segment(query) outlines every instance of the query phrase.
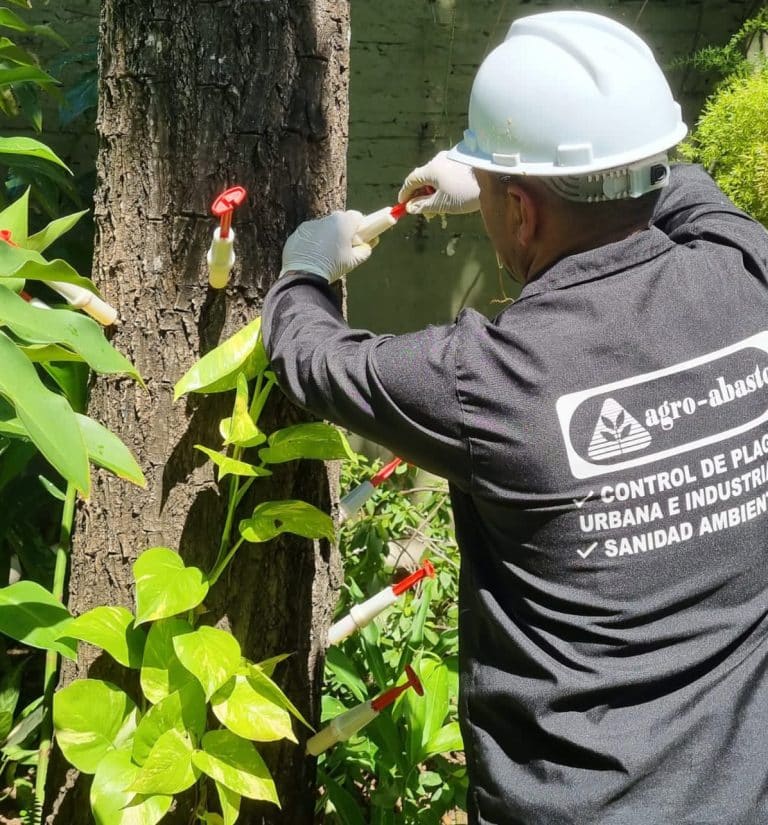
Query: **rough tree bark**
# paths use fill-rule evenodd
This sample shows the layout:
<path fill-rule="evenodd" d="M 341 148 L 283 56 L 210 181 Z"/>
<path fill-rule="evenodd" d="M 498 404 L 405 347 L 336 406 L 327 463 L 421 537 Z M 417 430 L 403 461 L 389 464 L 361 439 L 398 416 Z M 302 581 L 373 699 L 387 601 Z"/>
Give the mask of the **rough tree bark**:
<path fill-rule="evenodd" d="M 277 275 L 283 238 L 301 219 L 342 205 L 345 191 L 349 11 L 347 0 L 103 0 L 101 17 L 98 187 L 96 195 L 97 248 L 94 279 L 122 316 L 113 343 L 134 361 L 147 383 L 148 393 L 129 381 L 99 382 L 92 391 L 90 413 L 121 435 L 136 455 L 149 480 L 144 491 L 99 472 L 91 498 L 79 510 L 70 584 L 70 606 L 75 615 L 100 604 L 132 605 L 131 564 L 142 549 L 159 545 L 177 548 L 187 563 L 211 566 L 223 520 L 225 498 L 215 485 L 211 466 L 193 444 L 217 444 L 217 423 L 232 401 L 216 395 L 172 403 L 173 385 L 194 361 L 259 313 L 264 292 Z M 322 646 L 338 581 L 338 565 L 329 546 L 288 538 L 261 548 L 246 545 L 206 602 L 213 620 L 234 630 L 246 655 L 257 660 L 282 652 L 297 651 L 277 677 L 300 708 L 314 718 L 322 675 Z M 303 747 L 291 745 L 267 752 L 282 801 L 282 812 L 266 806 L 244 807 L 240 822 L 302 824 L 312 820 L 314 765 L 303 757 Z M 250 201 L 235 217 L 239 263 L 227 292 L 208 289 L 205 256 L 213 226 L 208 207 L 219 190 L 236 182 L 247 186 Z M 301 498 L 327 508 L 332 502 L 331 470 L 317 461 L 283 466 L 269 484 L 257 484 L 259 498 Z M 86 781 L 69 771 L 53 791 L 54 807 L 48 821 L 70 825 L 90 822 Z M 119 680 L 111 660 L 103 655 L 64 672 L 63 679 L 86 675 Z M 266 426 L 297 422 L 297 412 L 278 401 Z M 167 822 L 189 821 L 189 811 L 168 815 Z"/>

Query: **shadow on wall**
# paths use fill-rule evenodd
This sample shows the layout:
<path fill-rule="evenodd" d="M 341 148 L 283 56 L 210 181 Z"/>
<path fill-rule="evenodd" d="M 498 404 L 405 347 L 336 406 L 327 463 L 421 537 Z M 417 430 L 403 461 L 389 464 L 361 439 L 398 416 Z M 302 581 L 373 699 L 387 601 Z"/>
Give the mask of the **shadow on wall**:
<path fill-rule="evenodd" d="M 492 316 L 501 310 L 505 304 L 495 303 L 505 295 L 516 296 L 519 290 L 507 274 L 499 272 L 492 246 L 486 237 L 479 214 L 426 220 L 422 217 L 406 216 L 382 238 L 371 259 L 348 279 L 348 313 L 351 325 L 365 327 L 377 332 L 401 333 L 417 329 L 427 324 L 442 324 L 451 321 L 466 305 Z"/>
<path fill-rule="evenodd" d="M 571 8 L 604 13 L 636 30 L 653 48 L 662 66 L 703 46 L 723 44 L 749 14 L 754 3 L 729 0 L 615 0 L 580 2 L 541 0 L 391 0 L 386 4 L 360 1 L 352 4 L 352 38 L 348 172 L 348 206 L 366 212 L 394 203 L 403 178 L 413 168 L 459 140 L 466 125 L 468 98 L 474 74 L 483 57 L 502 40 L 512 20 L 524 15 Z M 501 295 L 496 261 L 478 215 L 449 218 L 444 229 L 439 219 L 430 222 L 408 217 L 382 238 L 370 261 L 348 279 L 349 320 L 352 325 L 380 332 L 400 333 L 451 321 L 464 304 L 493 317 L 504 306 L 491 302 Z M 692 126 L 709 87 L 708 79 L 693 70 L 667 72 L 676 98 L 681 102 L 687 122 Z M 504 276 L 506 293 L 516 296 L 518 289 Z"/>

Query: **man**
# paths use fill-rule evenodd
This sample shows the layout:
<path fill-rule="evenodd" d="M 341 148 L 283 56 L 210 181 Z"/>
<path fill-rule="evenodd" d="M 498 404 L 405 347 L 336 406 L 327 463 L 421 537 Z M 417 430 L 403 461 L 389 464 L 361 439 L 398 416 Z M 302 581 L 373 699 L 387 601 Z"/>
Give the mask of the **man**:
<path fill-rule="evenodd" d="M 768 234 L 733 206 L 700 169 L 667 165 L 666 152 L 686 134 L 679 110 L 647 46 L 628 30 L 606 18 L 576 11 L 521 18 L 480 68 L 474 84 L 464 142 L 410 175 L 400 197 L 406 200 L 428 183 L 438 191 L 410 203 L 412 211 L 457 212 L 478 208 L 502 264 L 524 283 L 519 299 L 491 321 L 467 309 L 452 324 L 392 338 L 347 327 L 330 282 L 370 256 L 370 247 L 355 243 L 360 213 L 340 213 L 301 225 L 284 249 L 284 273 L 266 298 L 264 337 L 281 385 L 298 403 L 449 479 L 461 554 L 461 716 L 470 780 L 470 822 L 485 825 L 585 823 L 605 825 L 739 825 L 768 822 L 768 563 Z"/>

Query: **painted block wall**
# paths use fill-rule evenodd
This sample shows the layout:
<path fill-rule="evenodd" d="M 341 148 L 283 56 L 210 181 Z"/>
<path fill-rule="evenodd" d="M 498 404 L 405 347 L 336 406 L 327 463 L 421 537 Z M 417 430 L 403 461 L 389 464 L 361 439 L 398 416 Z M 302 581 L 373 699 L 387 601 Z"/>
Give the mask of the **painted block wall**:
<path fill-rule="evenodd" d="M 581 9 L 605 13 L 635 29 L 648 41 L 663 66 L 703 45 L 723 43 L 762 3 L 748 0 L 600 0 L 582 3 L 558 0 L 352 0 L 351 110 L 348 179 L 348 207 L 369 211 L 394 202 L 404 175 L 459 139 L 465 126 L 468 97 L 475 69 L 484 56 L 502 40 L 511 21 L 522 15 L 557 9 Z M 383 238 L 372 259 L 348 279 L 348 307 L 351 324 L 383 332 L 401 332 L 451 320 L 465 304 L 490 315 L 501 309 L 499 273 L 478 215 L 429 221 L 407 217 Z M 99 0 L 35 0 L 35 14 L 39 21 L 50 22 L 75 48 L 91 49 L 98 29 Z M 50 143 L 77 166 L 87 167 L 97 148 L 91 127 L 81 121 L 50 136 Z M 707 79 L 690 70 L 667 73 L 689 124 L 693 123 L 707 89 Z M 69 78 L 75 77 L 79 69 L 77 62 L 66 70 Z M 514 287 L 504 275 L 506 292 L 514 295 Z"/>

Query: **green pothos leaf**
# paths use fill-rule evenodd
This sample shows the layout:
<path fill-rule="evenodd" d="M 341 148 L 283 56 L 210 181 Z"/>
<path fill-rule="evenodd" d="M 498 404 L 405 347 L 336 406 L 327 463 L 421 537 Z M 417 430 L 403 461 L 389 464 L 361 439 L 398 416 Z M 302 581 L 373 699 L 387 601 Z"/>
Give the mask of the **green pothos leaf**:
<path fill-rule="evenodd" d="M 240 477 L 266 477 L 272 475 L 271 471 L 265 468 L 254 465 L 232 458 L 202 445 L 194 445 L 196 450 L 197 449 L 209 457 L 218 468 L 218 479 L 219 481 L 228 475 L 232 475 Z"/>
<path fill-rule="evenodd" d="M 257 506 L 249 519 L 242 520 L 239 525 L 240 534 L 247 541 L 255 543 L 267 541 L 285 532 L 296 534 L 308 538 L 325 538 L 332 542 L 334 535 L 334 527 L 330 516 L 307 502 L 297 500 L 268 501 Z"/>
<path fill-rule="evenodd" d="M 259 458 L 266 464 L 282 463 L 297 459 L 313 459 L 326 460 L 354 458 L 354 454 L 343 433 L 335 426 L 321 422 L 310 422 L 281 429 L 271 434 L 268 440 L 268 446 L 259 450 Z"/>
<path fill-rule="evenodd" d="M 201 570 L 193 566 L 187 567 L 179 555 L 169 548 L 155 547 L 144 551 L 135 562 L 133 568 L 136 585 L 136 624 L 174 616 L 192 609 L 201 604 L 208 592 L 209 586 Z"/>
<path fill-rule="evenodd" d="M 64 630 L 64 635 L 101 647 L 123 666 L 131 668 L 139 668 L 141 664 L 146 636 L 143 630 L 133 627 L 134 617 L 126 608 L 118 606 L 99 606 L 74 619 Z"/>
<path fill-rule="evenodd" d="M 168 811 L 173 800 L 172 795 L 153 795 L 147 796 L 126 790 L 139 774 L 141 768 L 132 762 L 130 749 L 122 749 L 109 751 L 99 762 L 90 791 L 90 803 L 96 825 L 157 825 Z"/>
<path fill-rule="evenodd" d="M 258 317 L 195 363 L 174 387 L 174 400 L 189 392 L 206 393 L 224 392 L 236 387 L 239 373 L 243 373 L 249 381 L 265 369 L 268 364 L 261 339 L 261 318 Z"/>
<path fill-rule="evenodd" d="M 105 755 L 125 744 L 136 728 L 136 709 L 132 700 L 120 689 L 111 683 L 94 679 L 79 679 L 60 690 L 54 695 L 53 716 L 57 742 L 66 759 L 80 771 L 90 774 L 94 773 Z"/>
<path fill-rule="evenodd" d="M 279 802 L 274 782 L 266 765 L 252 743 L 226 730 L 209 731 L 202 739 L 202 749 L 193 753 L 192 760 L 194 765 L 213 779 L 237 794 L 253 799 L 270 801 L 279 806 Z"/>

